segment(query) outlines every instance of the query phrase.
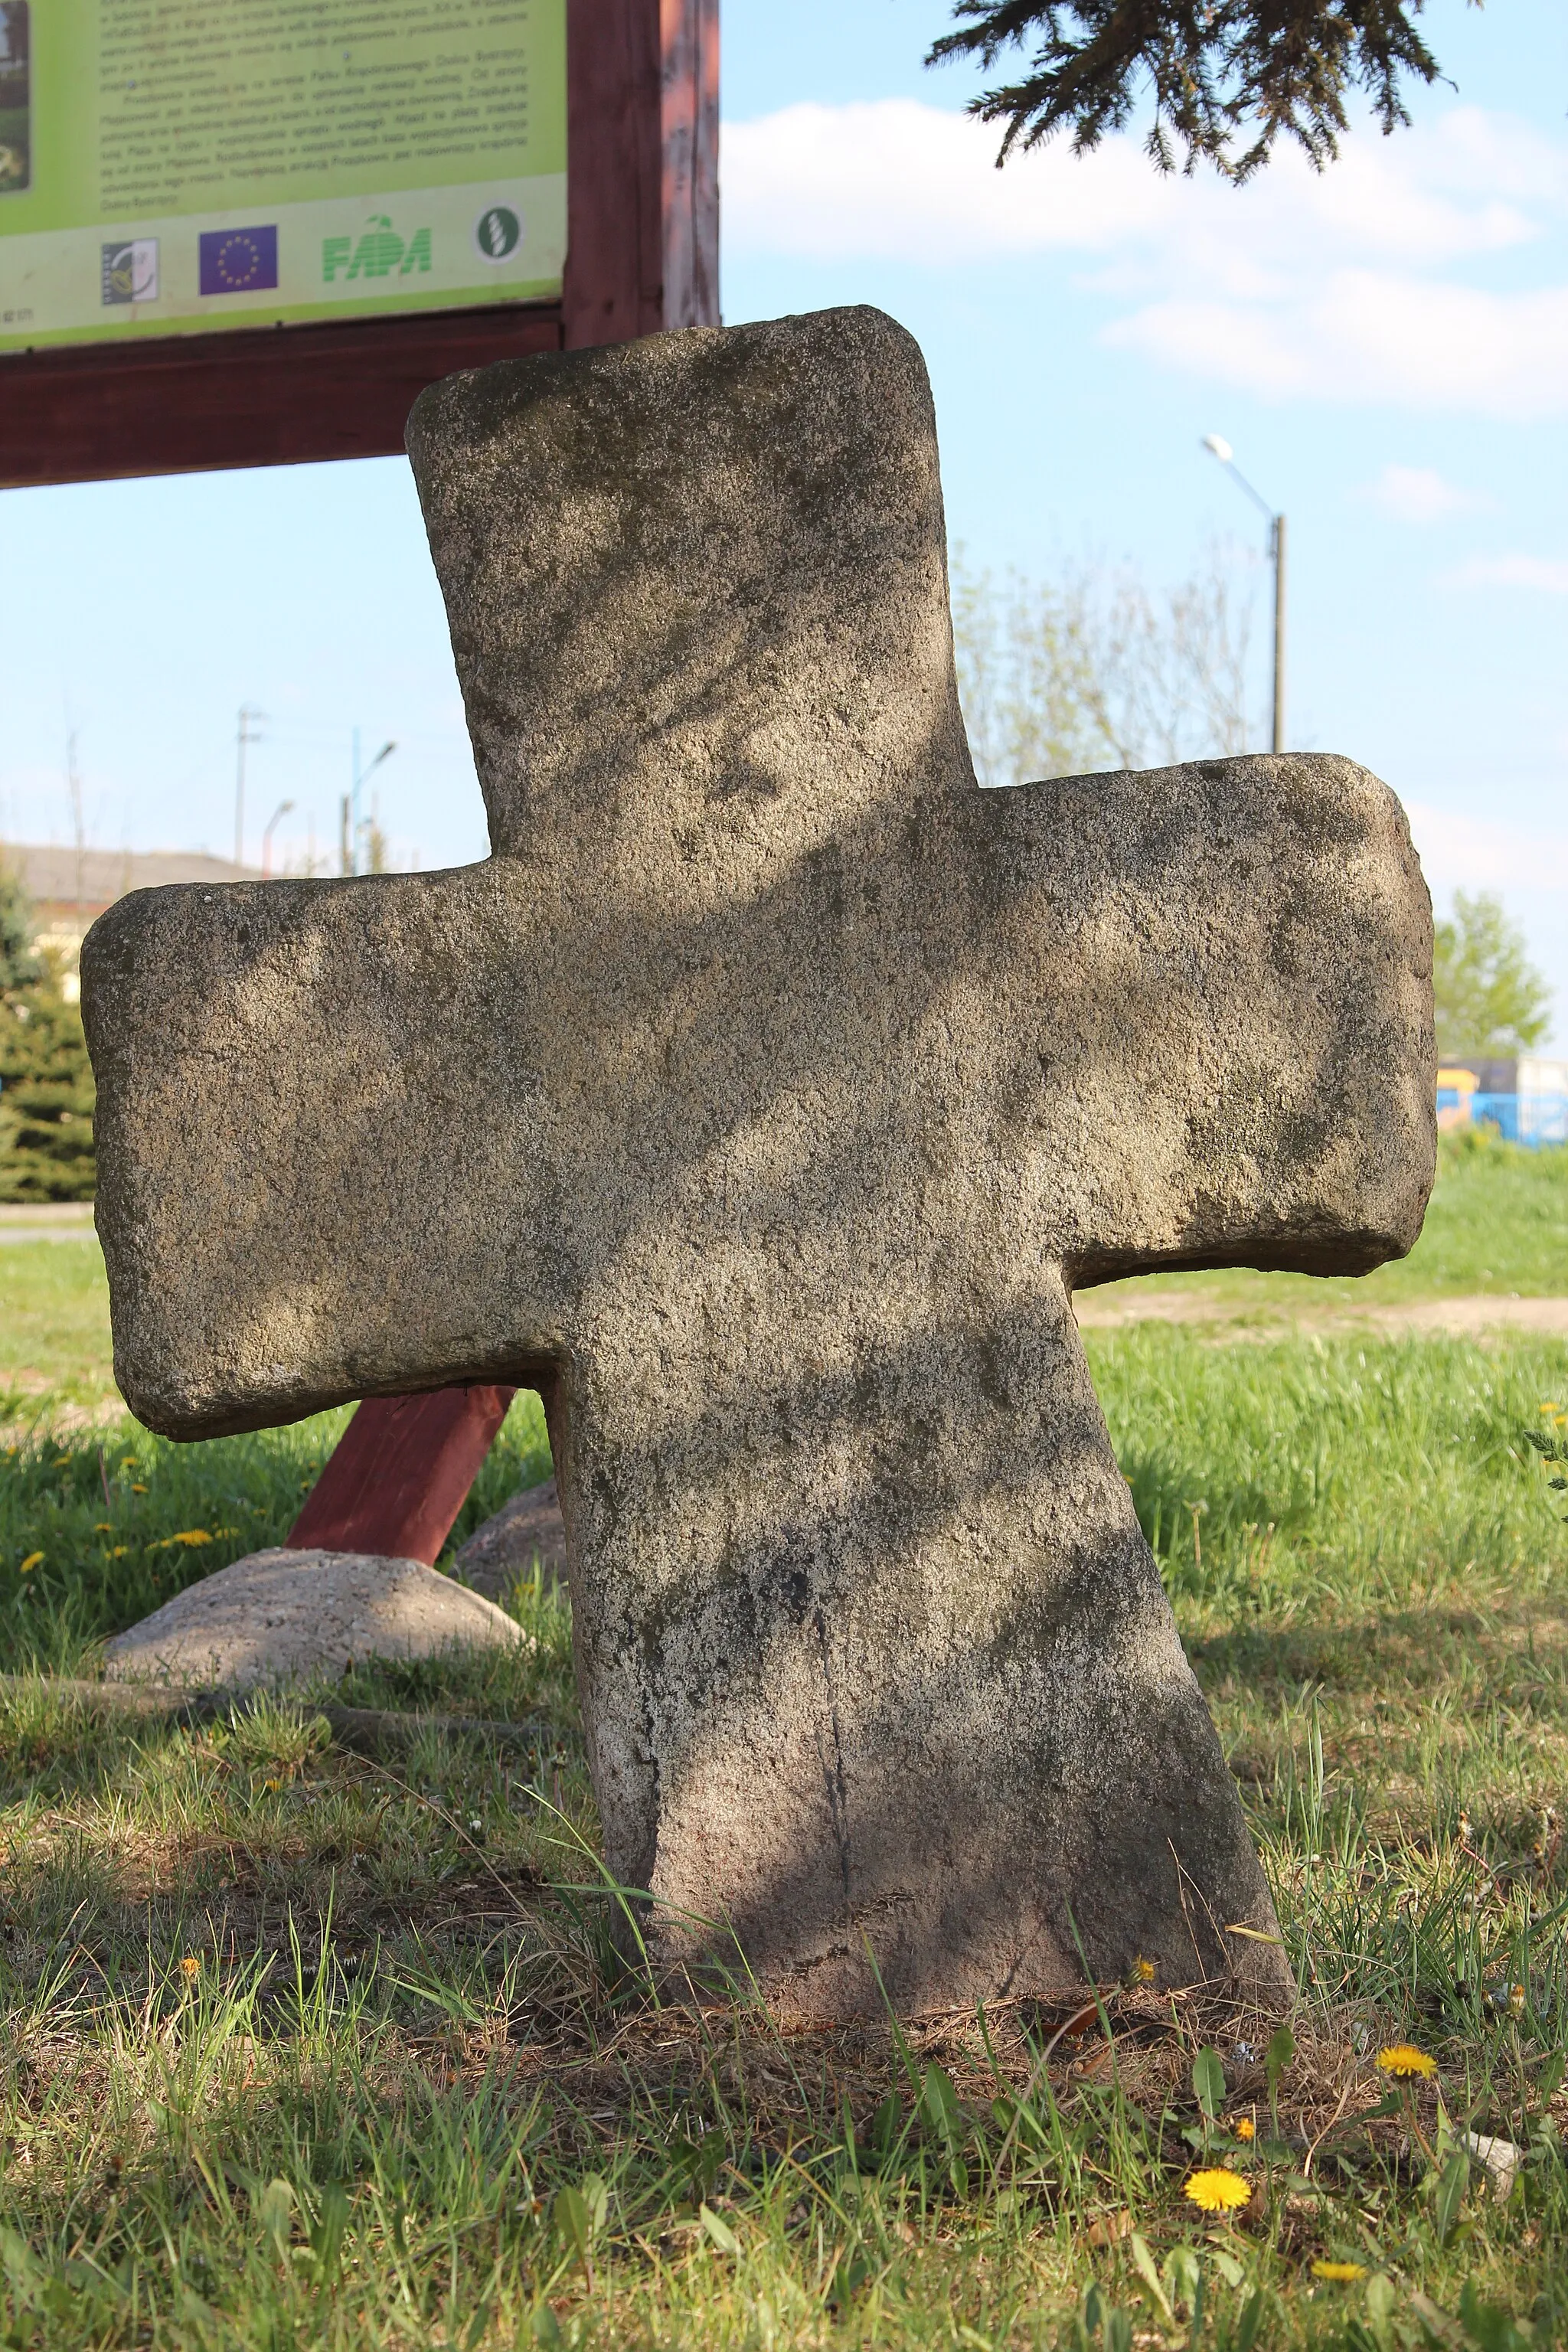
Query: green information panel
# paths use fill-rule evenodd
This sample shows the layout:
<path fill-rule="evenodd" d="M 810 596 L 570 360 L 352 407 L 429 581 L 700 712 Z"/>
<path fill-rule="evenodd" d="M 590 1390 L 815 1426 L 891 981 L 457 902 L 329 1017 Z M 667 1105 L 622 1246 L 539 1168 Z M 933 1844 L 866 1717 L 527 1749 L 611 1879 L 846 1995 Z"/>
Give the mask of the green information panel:
<path fill-rule="evenodd" d="M 564 0 L 0 0 L 0 350 L 557 297 L 566 235 Z"/>

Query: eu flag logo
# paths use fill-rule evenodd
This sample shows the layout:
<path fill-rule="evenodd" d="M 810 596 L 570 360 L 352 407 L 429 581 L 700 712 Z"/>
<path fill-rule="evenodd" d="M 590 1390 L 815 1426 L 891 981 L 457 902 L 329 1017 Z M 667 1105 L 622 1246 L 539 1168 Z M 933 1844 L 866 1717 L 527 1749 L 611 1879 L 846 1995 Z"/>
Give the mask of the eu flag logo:
<path fill-rule="evenodd" d="M 199 292 L 201 296 L 239 293 L 278 288 L 278 229 L 276 225 L 202 233 L 199 237 Z"/>

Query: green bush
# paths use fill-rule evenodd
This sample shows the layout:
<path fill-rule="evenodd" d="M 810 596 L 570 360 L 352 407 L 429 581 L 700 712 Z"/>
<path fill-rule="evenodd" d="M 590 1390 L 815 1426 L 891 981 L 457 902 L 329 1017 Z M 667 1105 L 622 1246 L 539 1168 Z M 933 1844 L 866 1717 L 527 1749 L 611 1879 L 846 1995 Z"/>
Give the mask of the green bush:
<path fill-rule="evenodd" d="M 89 1200 L 94 1193 L 93 1081 L 79 1011 L 63 994 L 58 976 L 30 946 L 31 909 L 19 880 L 0 868 L 0 1202 Z"/>
<path fill-rule="evenodd" d="M 93 1080 L 79 1010 L 56 992 L 41 988 L 0 1002 L 0 1202 L 90 1200 L 94 1194 Z"/>

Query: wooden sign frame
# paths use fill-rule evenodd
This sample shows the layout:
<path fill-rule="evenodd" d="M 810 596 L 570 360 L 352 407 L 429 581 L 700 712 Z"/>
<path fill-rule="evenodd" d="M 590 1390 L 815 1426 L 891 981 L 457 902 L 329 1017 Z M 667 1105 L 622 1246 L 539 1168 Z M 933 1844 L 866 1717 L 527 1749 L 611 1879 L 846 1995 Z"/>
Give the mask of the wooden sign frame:
<path fill-rule="evenodd" d="M 660 329 L 718 323 L 719 0 L 567 0 L 567 252 L 562 300 L 93 344 L 51 347 L 0 356 L 0 488 L 399 454 L 408 409 L 424 386 L 457 370 L 529 353 L 626 341 Z"/>

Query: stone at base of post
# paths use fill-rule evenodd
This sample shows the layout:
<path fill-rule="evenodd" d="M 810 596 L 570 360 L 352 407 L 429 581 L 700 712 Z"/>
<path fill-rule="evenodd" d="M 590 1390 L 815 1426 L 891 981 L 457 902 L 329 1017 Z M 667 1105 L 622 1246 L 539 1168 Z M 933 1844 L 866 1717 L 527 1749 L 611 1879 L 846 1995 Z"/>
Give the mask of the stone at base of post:
<path fill-rule="evenodd" d="M 518 1624 L 489 1601 L 416 1559 L 278 1548 L 246 1557 L 190 1587 L 106 1645 L 106 1677 L 238 1692 L 342 1675 L 352 1664 L 433 1658 L 454 1649 L 515 1645 L 530 1640 Z"/>

